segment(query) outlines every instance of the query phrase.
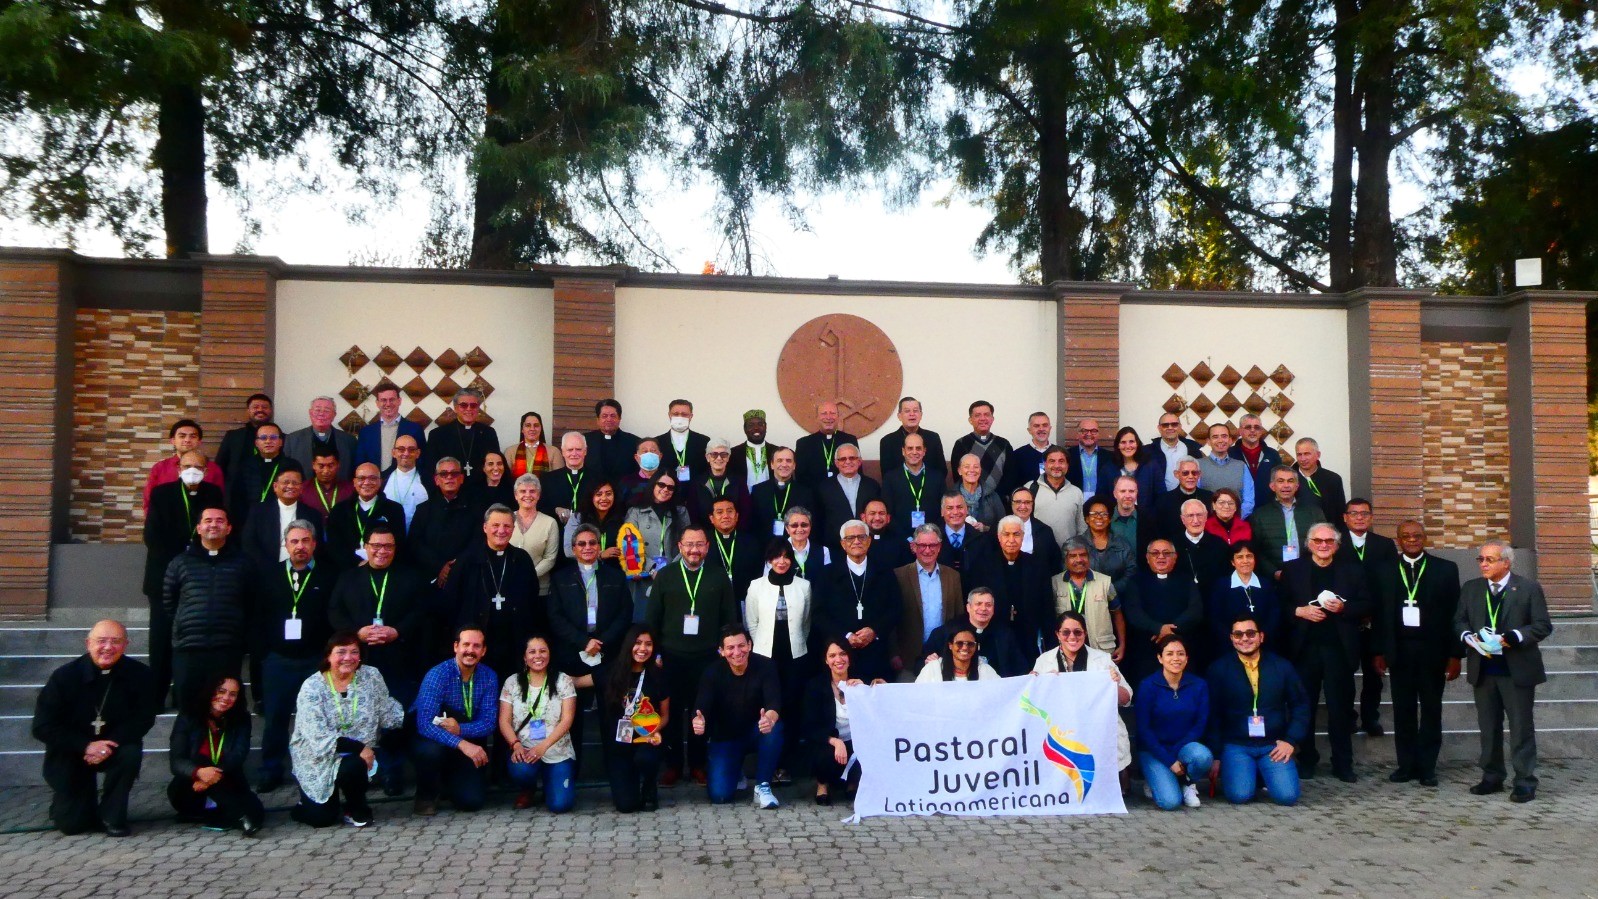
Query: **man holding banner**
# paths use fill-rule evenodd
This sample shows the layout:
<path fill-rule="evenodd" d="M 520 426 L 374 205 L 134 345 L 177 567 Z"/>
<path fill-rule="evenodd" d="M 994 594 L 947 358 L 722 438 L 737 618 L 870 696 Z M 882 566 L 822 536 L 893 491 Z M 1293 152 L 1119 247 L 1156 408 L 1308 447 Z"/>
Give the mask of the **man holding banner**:
<path fill-rule="evenodd" d="M 845 687 L 855 751 L 863 773 L 856 799 L 856 817 L 949 814 L 975 816 L 1125 813 L 1117 772 L 1117 686 L 1106 671 L 1087 671 L 1075 677 L 1022 677 L 948 682 Z"/>

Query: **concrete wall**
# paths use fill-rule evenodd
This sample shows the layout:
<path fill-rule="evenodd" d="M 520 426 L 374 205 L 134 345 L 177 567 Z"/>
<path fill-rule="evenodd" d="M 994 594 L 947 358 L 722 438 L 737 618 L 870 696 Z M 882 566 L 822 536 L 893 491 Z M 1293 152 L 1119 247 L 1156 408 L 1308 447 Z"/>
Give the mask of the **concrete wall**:
<path fill-rule="evenodd" d="M 1120 414 L 1122 422 L 1136 428 L 1145 442 L 1154 438 L 1163 405 L 1175 393 L 1191 403 L 1200 392 L 1216 402 L 1228 391 L 1214 380 L 1202 389 L 1191 379 L 1173 389 L 1162 377 L 1173 363 L 1188 372 L 1202 360 L 1217 374 L 1229 366 L 1244 374 L 1255 365 L 1268 374 L 1284 364 L 1296 377 L 1283 392 L 1294 403 L 1284 419 L 1294 432 L 1287 445 L 1304 435 L 1318 440 L 1326 467 L 1348 476 L 1350 467 L 1347 312 L 1341 309 L 1122 303 L 1120 325 Z M 1235 423 L 1244 412 L 1225 414 L 1218 408 L 1206 417 L 1210 422 L 1228 419 Z M 1250 394 L 1245 384 L 1233 391 L 1240 401 Z M 1262 415 L 1268 429 L 1275 422 L 1273 414 Z M 1184 414 L 1184 425 L 1190 427 L 1196 417 Z M 1278 392 L 1274 385 L 1267 385 L 1266 398 Z"/>
<path fill-rule="evenodd" d="M 549 288 L 408 283 L 360 283 L 351 281 L 281 280 L 277 286 L 275 399 L 280 419 L 289 430 L 304 426 L 310 399 L 321 394 L 336 396 L 352 378 L 338 358 L 354 344 L 373 357 L 387 344 L 403 358 L 418 346 L 434 357 L 450 348 L 462 355 L 479 346 L 492 360 L 481 374 L 495 389 L 485 404 L 504 443 L 514 440 L 520 415 L 528 410 L 541 412 L 548 423 L 553 391 L 553 297 Z M 369 388 L 383 376 L 375 363 L 370 363 L 354 377 Z M 419 402 L 424 411 L 435 417 L 446 405 L 438 396 L 426 396 Z M 417 374 L 403 362 L 390 378 L 402 386 Z M 444 374 L 434 365 L 420 373 L 427 385 L 436 385 Z M 352 407 L 339 397 L 337 419 L 342 420 Z M 368 399 L 363 410 L 367 419 L 375 415 L 375 403 Z M 408 396 L 403 398 L 402 415 L 415 405 Z M 472 377 L 461 372 L 455 378 L 463 387 Z"/>
<path fill-rule="evenodd" d="M 868 319 L 892 339 L 904 369 L 903 393 L 923 400 L 924 426 L 942 434 L 946 447 L 969 430 L 966 408 L 978 398 L 995 404 L 995 432 L 1018 444 L 1026 442 L 1025 422 L 1031 411 L 1056 409 L 1056 306 L 1051 300 L 979 297 L 787 294 L 618 286 L 616 293 L 616 389 L 625 409 L 624 426 L 633 433 L 653 435 L 665 432 L 667 404 L 680 395 L 696 403 L 695 429 L 736 443 L 742 440 L 741 415 L 748 408 L 763 408 L 768 414 L 769 440 L 786 446 L 815 428 L 813 420 L 793 420 L 784 409 L 777 386 L 778 356 L 793 330 L 811 319 L 828 313 L 848 313 Z M 899 426 L 891 416 L 874 434 L 861 436 L 863 456 L 876 459 L 878 438 Z"/>

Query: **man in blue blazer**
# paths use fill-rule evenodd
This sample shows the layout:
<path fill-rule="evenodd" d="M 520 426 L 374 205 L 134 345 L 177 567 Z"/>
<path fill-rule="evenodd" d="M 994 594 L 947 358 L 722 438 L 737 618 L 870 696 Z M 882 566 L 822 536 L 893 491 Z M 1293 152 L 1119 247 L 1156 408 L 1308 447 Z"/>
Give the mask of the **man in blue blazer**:
<path fill-rule="evenodd" d="M 381 382 L 372 394 L 378 408 L 378 416 L 360 430 L 356 444 L 354 462 L 356 466 L 368 462 L 376 465 L 383 474 L 393 467 L 392 450 L 394 441 L 401 435 L 409 435 L 415 439 L 418 447 L 425 445 L 424 426 L 400 416 L 400 389 L 391 382 Z"/>
<path fill-rule="evenodd" d="M 1087 418 L 1079 421 L 1078 436 L 1078 445 L 1069 449 L 1067 479 L 1082 490 L 1085 499 L 1095 496 L 1111 497 L 1115 480 L 1119 475 L 1119 467 L 1115 454 L 1099 445 L 1100 427 L 1095 419 Z"/>

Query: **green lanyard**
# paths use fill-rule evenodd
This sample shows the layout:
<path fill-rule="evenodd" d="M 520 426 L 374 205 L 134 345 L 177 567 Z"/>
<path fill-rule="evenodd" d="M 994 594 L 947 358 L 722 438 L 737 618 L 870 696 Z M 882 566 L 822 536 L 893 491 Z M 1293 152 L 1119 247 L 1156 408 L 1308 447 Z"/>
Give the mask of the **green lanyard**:
<path fill-rule="evenodd" d="M 678 467 L 687 467 L 686 444 L 683 450 L 679 451 L 673 444 L 672 447 L 673 453 L 678 461 Z"/>
<path fill-rule="evenodd" d="M 730 577 L 733 569 L 733 563 L 736 551 L 736 534 L 724 544 L 721 537 L 718 533 L 715 538 L 718 550 L 724 562 L 725 567 Z M 730 544 L 731 552 L 727 551 Z"/>
<path fill-rule="evenodd" d="M 690 585 L 687 575 L 687 570 L 685 566 L 681 566 L 680 569 L 684 585 L 690 599 L 690 603 L 689 616 L 695 615 L 697 604 L 697 593 L 703 574 L 703 566 L 696 571 L 696 576 L 694 582 Z"/>
<path fill-rule="evenodd" d="M 188 492 L 188 486 L 180 483 L 180 495 L 182 499 L 185 511 L 185 519 L 188 526 L 188 533 L 192 536 L 195 529 L 195 525 L 192 518 L 191 501 Z"/>
<path fill-rule="evenodd" d="M 470 721 L 474 719 L 473 704 L 473 692 L 472 688 L 475 678 L 461 682 L 462 703 L 466 720 Z"/>
<path fill-rule="evenodd" d="M 1417 598 L 1421 580 L 1428 562 L 1423 558 L 1416 572 L 1413 584 L 1408 579 L 1407 566 L 1400 562 L 1400 576 L 1407 595 L 1406 605 L 1417 605 Z"/>
<path fill-rule="evenodd" d="M 339 496 L 339 486 L 335 484 L 332 501 L 328 500 L 318 481 L 313 480 L 313 484 L 322 503 L 323 509 L 328 512 L 332 511 L 333 506 L 337 504 Z"/>
<path fill-rule="evenodd" d="M 259 500 L 263 502 L 268 495 L 270 493 L 280 466 L 280 462 L 274 462 L 271 472 L 259 496 Z"/>
<path fill-rule="evenodd" d="M 1490 627 L 1493 632 L 1497 632 L 1497 622 L 1502 606 L 1502 594 L 1498 595 L 1499 603 L 1497 608 L 1494 607 L 1492 585 L 1489 581 L 1485 603 Z"/>
<path fill-rule="evenodd" d="M 905 475 L 908 488 L 912 495 L 913 505 L 913 509 L 920 509 L 922 495 L 923 495 L 926 483 L 926 471 L 924 467 L 921 476 L 921 484 L 919 488 L 911 481 L 911 477 L 907 469 Z"/>
<path fill-rule="evenodd" d="M 225 732 L 218 737 L 214 727 L 208 727 L 207 738 L 209 754 L 213 765 L 219 767 L 222 753 L 225 742 Z"/>
<path fill-rule="evenodd" d="M 824 471 L 831 471 L 833 464 L 833 459 L 836 449 L 834 436 L 823 437 L 823 445 L 822 449 L 824 460 Z"/>
<path fill-rule="evenodd" d="M 380 619 L 382 614 L 382 610 L 386 594 L 386 588 L 389 577 L 389 572 L 385 571 L 384 577 L 381 588 L 379 588 L 376 579 L 369 574 L 369 580 L 374 595 L 377 599 L 377 603 L 375 617 Z"/>
<path fill-rule="evenodd" d="M 1366 546 L 1354 546 L 1353 550 L 1360 562 L 1364 561 Z"/>
<path fill-rule="evenodd" d="M 1079 588 L 1068 578 L 1066 583 L 1071 592 L 1071 603 L 1073 610 L 1079 614 L 1083 614 L 1085 610 L 1085 594 L 1086 582 Z"/>
<path fill-rule="evenodd" d="M 307 568 L 304 578 L 297 589 L 293 587 L 292 563 L 285 561 L 285 574 L 288 579 L 292 594 L 291 618 L 297 618 L 297 610 L 300 600 L 312 577 L 314 571 Z M 385 576 L 385 588 L 386 586 L 386 574 Z"/>
<path fill-rule="evenodd" d="M 784 487 L 784 492 L 781 506 L 775 508 L 777 519 L 781 520 L 784 516 L 790 500 L 793 481 L 790 480 Z M 775 506 L 775 487 L 773 490 L 773 500 Z"/>
<path fill-rule="evenodd" d="M 359 502 L 353 511 L 359 537 L 361 542 L 364 543 L 366 528 Z M 374 498 L 372 510 L 367 513 L 369 515 L 377 509 L 375 496 Z"/>
<path fill-rule="evenodd" d="M 1301 472 L 1303 479 L 1317 498 L 1321 498 L 1322 495 L 1320 490 L 1310 475 L 1304 474 Z"/>
<path fill-rule="evenodd" d="M 338 726 L 341 733 L 348 733 L 353 727 L 358 716 L 358 708 L 359 698 L 352 685 L 349 692 L 350 704 L 350 712 L 346 718 L 338 693 L 334 687 L 330 674 L 324 672 L 324 678 L 328 684 L 334 707 Z"/>
<path fill-rule="evenodd" d="M 566 478 L 571 489 L 572 501 L 575 508 L 581 484 L 586 470 L 579 471 L 575 479 L 573 479 L 570 469 L 567 470 Z"/>
<path fill-rule="evenodd" d="M 746 455 L 749 462 L 753 469 L 755 479 L 759 479 L 764 471 L 770 466 L 766 465 L 764 451 L 757 451 L 755 447 L 746 446 Z"/>

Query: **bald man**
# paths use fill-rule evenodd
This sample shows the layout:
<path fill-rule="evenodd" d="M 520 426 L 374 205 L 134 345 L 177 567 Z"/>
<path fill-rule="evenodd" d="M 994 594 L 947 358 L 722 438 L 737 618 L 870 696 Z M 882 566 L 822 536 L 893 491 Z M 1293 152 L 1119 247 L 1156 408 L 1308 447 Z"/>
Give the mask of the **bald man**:
<path fill-rule="evenodd" d="M 143 738 L 155 722 L 156 702 L 154 674 L 147 665 L 125 656 L 128 640 L 126 628 L 116 620 L 97 621 L 87 636 L 85 654 L 53 671 L 37 700 L 32 727 L 33 737 L 46 745 L 43 774 L 52 791 L 51 821 L 65 835 L 102 830 L 111 837 L 128 836 L 127 811 L 129 792 L 141 769 Z M 103 776 L 103 788 L 97 784 L 97 776 Z"/>

